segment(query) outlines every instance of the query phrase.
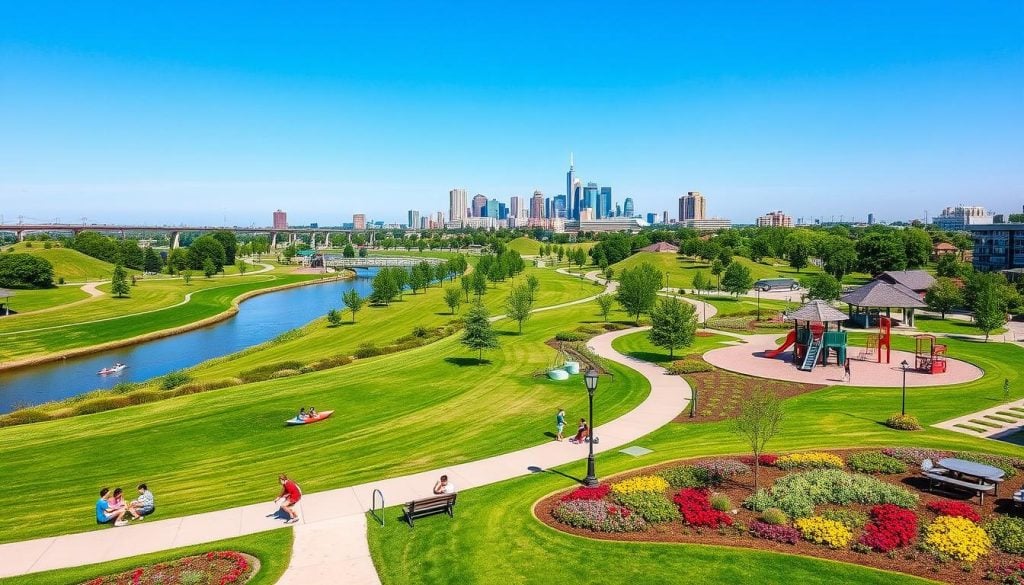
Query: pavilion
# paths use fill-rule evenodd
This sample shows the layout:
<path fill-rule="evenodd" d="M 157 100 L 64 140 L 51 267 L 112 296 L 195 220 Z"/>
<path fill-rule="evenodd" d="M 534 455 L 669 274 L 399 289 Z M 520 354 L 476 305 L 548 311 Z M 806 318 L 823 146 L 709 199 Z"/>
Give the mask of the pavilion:
<path fill-rule="evenodd" d="M 881 279 L 876 279 L 842 296 L 841 300 L 849 305 L 849 318 L 850 322 L 864 328 L 871 327 L 877 320 L 883 308 L 887 317 L 891 317 L 891 309 L 896 308 L 901 310 L 904 317 L 905 325 L 914 326 L 914 310 L 928 307 L 918 292 L 902 284 L 889 282 Z"/>

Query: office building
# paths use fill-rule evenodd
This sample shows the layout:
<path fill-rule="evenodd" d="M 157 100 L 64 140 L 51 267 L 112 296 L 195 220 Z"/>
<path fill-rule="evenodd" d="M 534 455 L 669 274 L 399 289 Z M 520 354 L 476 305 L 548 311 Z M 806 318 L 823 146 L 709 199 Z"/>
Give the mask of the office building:
<path fill-rule="evenodd" d="M 530 219 L 542 219 L 545 217 L 544 208 L 544 202 L 543 193 L 538 190 L 534 190 L 530 203 Z"/>
<path fill-rule="evenodd" d="M 775 210 L 757 218 L 756 219 L 756 225 L 759 227 L 793 227 L 793 222 L 791 217 L 786 215 L 780 210 Z"/>
<path fill-rule="evenodd" d="M 874 225 L 875 221 L 874 215 L 873 213 L 869 213 L 867 217 L 867 223 L 869 226 Z"/>
<path fill-rule="evenodd" d="M 663 213 L 662 219 L 662 223 L 666 225 L 669 224 L 669 213 L 666 209 Z"/>
<path fill-rule="evenodd" d="M 639 231 L 649 224 L 640 219 L 636 218 L 607 218 L 603 219 L 589 218 L 581 218 L 577 225 L 580 232 L 618 232 L 623 231 L 632 232 Z M 593 211 L 584 209 L 584 212 L 588 212 Z"/>
<path fill-rule="evenodd" d="M 408 210 L 408 222 L 407 224 L 410 229 L 415 229 L 419 226 L 420 222 L 420 212 L 415 210 Z"/>
<path fill-rule="evenodd" d="M 483 217 L 486 215 L 484 211 L 487 205 L 487 197 L 481 194 L 476 194 L 472 200 L 472 210 L 471 217 Z"/>
<path fill-rule="evenodd" d="M 652 225 L 656 223 L 657 223 L 657 217 L 656 213 L 647 213 L 647 223 Z"/>
<path fill-rule="evenodd" d="M 599 217 L 605 218 L 612 216 L 612 191 L 611 187 L 601 187 L 599 192 L 597 208 Z"/>
<path fill-rule="evenodd" d="M 623 207 L 623 215 L 626 217 L 632 217 L 635 215 L 634 204 L 632 197 L 627 197 L 624 202 Z"/>
<path fill-rule="evenodd" d="M 285 229 L 288 227 L 287 216 L 286 212 L 279 209 L 273 212 L 273 229 Z"/>
<path fill-rule="evenodd" d="M 973 241 L 973 254 L 972 263 L 975 269 L 982 271 L 1009 270 L 1024 268 L 1024 223 L 967 225 L 964 229 L 971 234 Z"/>
<path fill-rule="evenodd" d="M 580 217 L 579 221 L 581 222 L 594 220 L 598 219 L 596 217 L 594 208 L 590 207 L 585 207 L 580 210 Z"/>
<path fill-rule="evenodd" d="M 700 232 L 713 232 L 723 229 L 727 229 L 731 227 L 731 220 L 722 218 L 706 218 L 702 219 L 691 219 L 680 222 L 684 227 L 693 228 Z"/>
<path fill-rule="evenodd" d="M 574 164 L 574 158 L 572 153 L 570 153 L 570 168 L 566 175 L 567 185 L 566 193 L 569 200 L 568 215 L 574 219 L 578 219 L 578 215 L 580 206 L 580 202 L 577 197 L 575 189 L 578 182 L 575 177 Z"/>
<path fill-rule="evenodd" d="M 481 214 L 482 217 L 488 217 L 496 220 L 499 219 L 499 214 L 500 208 L 498 200 L 494 197 L 489 200 L 487 200 Z"/>
<path fill-rule="evenodd" d="M 550 218 L 567 218 L 566 195 L 556 195 L 552 200 L 552 208 L 549 215 Z"/>
<path fill-rule="evenodd" d="M 365 214 L 353 214 L 353 230 L 366 230 L 366 218 Z"/>
<path fill-rule="evenodd" d="M 980 206 L 967 206 L 960 205 L 953 207 L 946 207 L 932 222 L 935 226 L 948 231 L 960 231 L 971 225 L 989 225 L 993 223 L 993 216 L 987 212 L 985 208 Z"/>
<path fill-rule="evenodd" d="M 498 227 L 498 222 L 497 218 L 485 217 L 476 217 L 466 218 L 465 227 L 472 228 L 494 229 Z"/>
<path fill-rule="evenodd" d="M 526 211 L 523 202 L 523 198 L 519 196 L 511 196 L 510 198 L 509 213 L 510 217 L 519 217 L 521 214 L 525 216 Z"/>
<path fill-rule="evenodd" d="M 623 216 L 621 204 L 617 203 L 616 202 L 615 207 L 614 217 L 621 217 Z"/>
<path fill-rule="evenodd" d="M 449 191 L 449 220 L 453 223 L 461 223 L 467 216 L 467 194 L 465 188 L 455 188 Z"/>
<path fill-rule="evenodd" d="M 706 201 L 700 192 L 690 192 L 679 198 L 679 219 L 681 222 L 685 220 L 701 220 L 706 218 Z"/>
<path fill-rule="evenodd" d="M 553 217 L 552 212 L 552 199 L 549 197 L 544 199 L 544 217 L 549 218 Z"/>
<path fill-rule="evenodd" d="M 498 202 L 498 218 L 501 220 L 507 220 L 509 215 L 508 211 L 508 207 L 505 203 Z"/>
<path fill-rule="evenodd" d="M 582 191 L 581 209 L 586 208 L 590 208 L 596 213 L 598 193 L 599 193 L 599 188 L 597 184 L 589 181 Z M 579 218 L 582 219 L 582 213 Z"/>

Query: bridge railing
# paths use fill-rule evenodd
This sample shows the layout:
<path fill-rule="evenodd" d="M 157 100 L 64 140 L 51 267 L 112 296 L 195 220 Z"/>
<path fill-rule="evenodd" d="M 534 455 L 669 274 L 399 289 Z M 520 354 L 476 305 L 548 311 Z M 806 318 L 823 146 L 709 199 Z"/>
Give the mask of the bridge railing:
<path fill-rule="evenodd" d="M 346 258 L 338 256 L 326 255 L 321 255 L 321 260 L 325 266 L 336 268 L 386 267 L 398 266 L 401 267 L 411 267 L 419 264 L 424 261 L 432 265 L 436 265 L 445 262 L 445 260 L 436 258 L 416 257 L 366 257 Z"/>

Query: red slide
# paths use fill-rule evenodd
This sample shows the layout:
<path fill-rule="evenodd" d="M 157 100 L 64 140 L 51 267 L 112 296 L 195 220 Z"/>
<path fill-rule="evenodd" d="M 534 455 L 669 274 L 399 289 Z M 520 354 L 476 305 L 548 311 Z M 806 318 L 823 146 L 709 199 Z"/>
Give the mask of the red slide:
<path fill-rule="evenodd" d="M 783 344 L 779 348 L 772 350 L 768 350 L 764 352 L 765 357 L 772 358 L 776 357 L 792 345 L 795 341 L 796 334 L 795 330 L 790 330 Z"/>

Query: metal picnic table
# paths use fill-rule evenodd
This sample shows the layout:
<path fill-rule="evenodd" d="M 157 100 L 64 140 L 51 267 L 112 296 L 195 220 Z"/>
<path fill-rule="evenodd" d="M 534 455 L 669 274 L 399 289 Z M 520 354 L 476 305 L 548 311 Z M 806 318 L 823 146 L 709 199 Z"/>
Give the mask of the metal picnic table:
<path fill-rule="evenodd" d="M 1006 475 L 1004 471 L 996 467 L 976 462 L 954 458 L 944 458 L 937 462 L 940 467 L 960 475 L 967 476 L 978 479 L 981 483 L 987 481 L 995 484 L 996 494 L 998 496 L 998 485 Z"/>

